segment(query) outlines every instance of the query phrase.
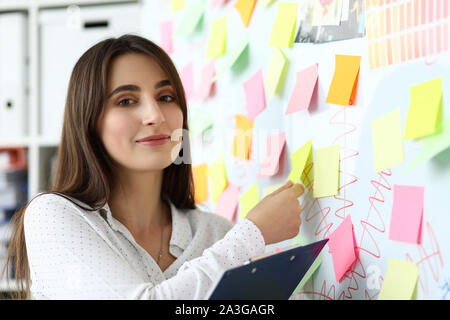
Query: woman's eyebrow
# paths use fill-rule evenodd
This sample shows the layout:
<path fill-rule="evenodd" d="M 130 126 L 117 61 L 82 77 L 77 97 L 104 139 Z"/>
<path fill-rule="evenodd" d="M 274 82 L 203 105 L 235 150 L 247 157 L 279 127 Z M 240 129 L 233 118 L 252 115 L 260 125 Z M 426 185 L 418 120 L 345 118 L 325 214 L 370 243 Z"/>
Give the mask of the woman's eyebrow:
<path fill-rule="evenodd" d="M 127 84 L 128 85 L 123 85 L 118 87 L 111 92 L 107 97 L 107 99 L 116 94 L 123 91 L 140 91 L 140 87 L 135 85 Z M 171 84 L 172 83 L 168 80 L 167 79 L 160 81 L 154 85 L 155 90 L 156 89 L 166 86 L 170 86 Z"/>
<path fill-rule="evenodd" d="M 129 85 L 123 85 L 118 87 L 111 92 L 107 97 L 108 100 L 111 96 L 112 96 L 120 92 L 125 91 L 140 91 L 140 87 L 139 87 L 135 85 L 127 84 Z"/>
<path fill-rule="evenodd" d="M 159 82 L 155 84 L 154 88 L 157 89 L 164 86 L 170 86 L 171 84 L 171 82 L 169 80 L 165 79 L 166 80 L 159 81 Z"/>

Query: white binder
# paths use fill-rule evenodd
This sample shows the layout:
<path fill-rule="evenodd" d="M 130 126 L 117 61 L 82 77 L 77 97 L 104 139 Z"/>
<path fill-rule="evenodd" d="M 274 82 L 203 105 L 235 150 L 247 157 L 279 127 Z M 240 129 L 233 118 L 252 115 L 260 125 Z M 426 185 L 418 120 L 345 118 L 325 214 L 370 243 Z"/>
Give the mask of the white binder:
<path fill-rule="evenodd" d="M 27 22 L 25 13 L 2 13 L 0 16 L 0 115 L 0 139 L 5 140 L 19 138 L 28 134 L 28 108 L 27 89 L 28 85 L 27 74 Z"/>
<path fill-rule="evenodd" d="M 39 19 L 40 23 L 41 55 L 41 76 L 40 115 L 41 119 L 40 132 L 42 137 L 59 140 L 61 136 L 65 103 L 70 76 L 77 59 L 90 47 L 101 40 L 111 37 L 117 37 L 125 33 L 139 34 L 140 27 L 139 14 L 140 6 L 137 2 L 130 4 L 120 4 L 79 7 L 73 6 L 67 8 L 42 10 Z"/>

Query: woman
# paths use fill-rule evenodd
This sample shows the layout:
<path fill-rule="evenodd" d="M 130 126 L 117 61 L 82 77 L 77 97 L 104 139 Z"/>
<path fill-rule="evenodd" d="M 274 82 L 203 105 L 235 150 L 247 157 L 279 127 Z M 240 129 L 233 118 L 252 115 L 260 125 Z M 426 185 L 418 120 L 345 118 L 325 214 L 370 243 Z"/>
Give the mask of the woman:
<path fill-rule="evenodd" d="M 55 182 L 51 189 L 36 196 L 13 216 L 14 231 L 8 252 L 8 262 L 13 256 L 16 279 L 24 279 L 18 285 L 23 291 L 18 298 L 47 299 L 207 299 L 207 294 L 224 270 L 240 265 L 251 257 L 264 253 L 265 245 L 291 238 L 299 232 L 301 207 L 296 199 L 304 192 L 301 185 L 288 183 L 264 199 L 248 213 L 247 217 L 234 225 L 220 216 L 197 209 L 194 202 L 194 189 L 189 159 L 187 108 L 182 84 L 172 61 L 164 51 L 147 39 L 132 34 L 102 41 L 85 52 L 75 65 L 69 83 L 61 142 L 59 148 Z"/>

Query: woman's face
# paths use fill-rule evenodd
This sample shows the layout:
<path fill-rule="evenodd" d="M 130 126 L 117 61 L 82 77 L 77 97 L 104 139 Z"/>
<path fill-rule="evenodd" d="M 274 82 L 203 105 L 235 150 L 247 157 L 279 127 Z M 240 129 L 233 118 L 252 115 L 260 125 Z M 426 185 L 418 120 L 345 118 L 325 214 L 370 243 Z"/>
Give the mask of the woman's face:
<path fill-rule="evenodd" d="M 105 99 L 103 111 L 98 123 L 99 134 L 109 155 L 121 166 L 129 169 L 138 171 L 161 170 L 169 166 L 175 159 L 181 147 L 181 130 L 183 126 L 183 116 L 182 111 L 176 99 L 176 93 L 164 71 L 152 58 L 142 54 L 126 54 L 113 59 L 109 73 L 107 95 Z M 170 138 L 148 143 L 140 143 L 136 141 L 154 135 L 166 135 Z"/>

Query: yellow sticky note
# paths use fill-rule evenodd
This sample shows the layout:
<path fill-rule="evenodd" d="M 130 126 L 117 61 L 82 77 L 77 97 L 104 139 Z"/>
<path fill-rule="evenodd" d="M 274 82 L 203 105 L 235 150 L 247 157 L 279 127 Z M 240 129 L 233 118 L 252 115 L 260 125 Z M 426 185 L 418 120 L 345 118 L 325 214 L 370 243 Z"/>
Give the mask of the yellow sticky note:
<path fill-rule="evenodd" d="M 412 300 L 416 288 L 418 277 L 418 266 L 413 262 L 393 259 L 389 259 L 387 269 L 378 298 L 378 300 Z"/>
<path fill-rule="evenodd" d="M 356 96 L 358 79 L 359 77 L 360 62 L 361 58 L 360 56 L 343 55 L 335 55 L 335 70 L 326 101 L 328 103 L 342 105 L 346 106 L 354 104 Z"/>
<path fill-rule="evenodd" d="M 273 97 L 279 87 L 281 87 L 280 83 L 284 75 L 284 70 L 286 63 L 286 59 L 282 52 L 277 48 L 273 48 L 272 53 L 267 71 L 264 79 L 264 83 L 268 93 L 269 98 Z"/>
<path fill-rule="evenodd" d="M 237 157 L 241 159 L 248 160 L 250 157 L 250 151 L 252 139 L 253 131 L 253 124 L 254 120 L 249 121 L 247 117 L 242 115 L 235 115 L 236 125 L 236 133 L 233 146 L 232 154 Z"/>
<path fill-rule="evenodd" d="M 291 180 L 293 183 L 297 183 L 301 178 L 304 169 L 308 162 L 308 160 L 312 161 L 312 140 L 310 140 L 300 148 L 290 155 L 292 168 L 287 180 Z M 306 186 L 307 183 L 304 182 Z"/>
<path fill-rule="evenodd" d="M 200 203 L 204 202 L 208 200 L 207 177 L 207 165 L 205 164 L 204 164 L 196 166 L 192 166 L 193 173 L 194 187 L 194 197 L 195 203 Z"/>
<path fill-rule="evenodd" d="M 284 185 L 282 184 L 277 184 L 275 185 L 274 185 L 267 187 L 263 189 L 263 198 L 270 194 L 271 193 L 275 191 Z"/>
<path fill-rule="evenodd" d="M 212 28 L 210 36 L 206 54 L 206 58 L 217 58 L 223 56 L 225 52 L 226 48 L 226 41 L 227 21 L 227 17 L 216 19 L 216 20 L 212 22 Z"/>
<path fill-rule="evenodd" d="M 259 201 L 259 190 L 258 185 L 259 184 L 255 183 L 241 196 L 240 201 L 240 218 L 243 219 L 247 214 Z"/>
<path fill-rule="evenodd" d="M 392 167 L 404 161 L 404 154 L 402 133 L 401 116 L 400 108 L 397 108 L 389 113 L 378 118 L 372 121 L 372 135 L 374 159 L 375 172 L 379 172 Z"/>
<path fill-rule="evenodd" d="M 297 15 L 297 3 L 288 3 L 282 2 L 278 4 L 278 11 L 277 16 L 272 29 L 269 41 L 269 46 L 280 48 L 287 48 L 292 47 L 293 42 L 294 38 Z"/>
<path fill-rule="evenodd" d="M 314 198 L 331 196 L 338 194 L 339 182 L 339 170 L 340 150 L 339 145 L 335 145 L 323 148 L 317 150 L 315 159 L 314 168 L 314 177 L 313 194 Z"/>
<path fill-rule="evenodd" d="M 185 8 L 185 0 L 171 0 L 171 10 L 172 12 L 176 12 L 181 10 Z"/>
<path fill-rule="evenodd" d="M 238 11 L 245 26 L 246 27 L 248 27 L 256 2 L 256 0 L 237 0 L 236 4 L 235 2 L 235 7 Z"/>
<path fill-rule="evenodd" d="M 410 87 L 410 101 L 405 128 L 405 140 L 424 137 L 435 133 L 437 127 L 441 121 L 442 109 L 441 105 L 442 97 L 442 77 L 440 77 L 435 79 Z"/>
<path fill-rule="evenodd" d="M 213 164 L 208 167 L 208 174 L 210 183 L 212 200 L 215 204 L 217 202 L 220 196 L 227 186 L 227 180 L 225 167 L 225 163 L 222 154 Z"/>

